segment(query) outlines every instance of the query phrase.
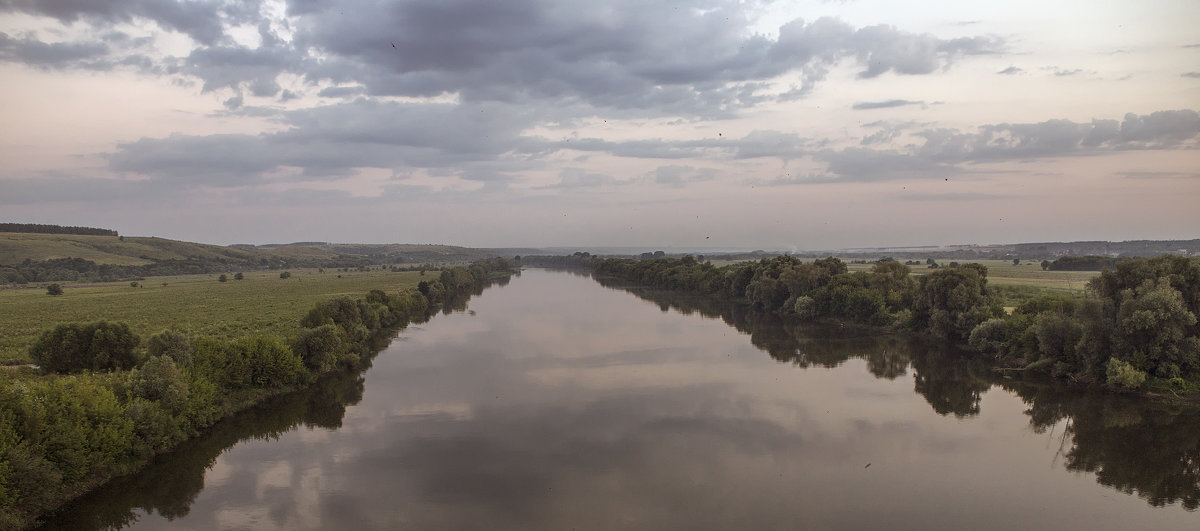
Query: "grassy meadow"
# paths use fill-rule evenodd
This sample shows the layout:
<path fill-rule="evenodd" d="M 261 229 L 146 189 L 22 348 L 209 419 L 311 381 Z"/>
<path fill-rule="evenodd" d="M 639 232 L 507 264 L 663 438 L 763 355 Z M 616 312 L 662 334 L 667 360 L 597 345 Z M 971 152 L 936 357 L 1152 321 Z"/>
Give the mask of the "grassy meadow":
<path fill-rule="evenodd" d="M 1012 260 L 967 260 L 962 260 L 938 260 L 939 266 L 946 267 L 953 261 L 964 263 L 978 263 L 988 267 L 988 285 L 994 287 L 1007 302 L 1014 302 L 1033 297 L 1045 292 L 1082 295 L 1088 282 L 1099 275 L 1099 271 L 1057 271 L 1041 270 L 1040 261 L 1023 261 L 1018 265 L 1013 265 Z M 936 270 L 923 265 L 910 266 L 912 274 L 916 277 Z M 869 271 L 874 264 L 850 264 L 847 259 L 849 271 Z"/>
<path fill-rule="evenodd" d="M 164 329 L 174 328 L 195 335 L 235 337 L 251 333 L 267 333 L 288 336 L 299 329 L 299 320 L 318 302 L 342 295 L 358 298 L 375 288 L 391 293 L 406 288 L 414 288 L 422 278 L 418 272 L 395 272 L 376 270 L 361 272 L 319 271 L 315 270 L 293 270 L 291 278 L 281 279 L 279 271 L 248 272 L 243 280 L 234 280 L 230 273 L 226 282 L 220 282 L 217 274 L 158 277 L 148 278 L 132 288 L 129 282 L 90 284 L 61 283 L 66 291 L 61 296 L 49 296 L 43 286 L 0 289 L 0 365 L 24 364 L 29 361 L 25 351 L 41 332 L 61 323 L 103 320 L 127 322 L 142 339 Z M 429 279 L 437 279 L 435 271 Z"/>

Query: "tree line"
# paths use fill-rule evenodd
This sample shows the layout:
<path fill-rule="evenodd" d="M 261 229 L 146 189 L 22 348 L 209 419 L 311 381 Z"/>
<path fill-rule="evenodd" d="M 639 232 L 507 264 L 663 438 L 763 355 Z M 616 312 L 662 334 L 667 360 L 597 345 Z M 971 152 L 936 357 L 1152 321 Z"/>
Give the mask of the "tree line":
<path fill-rule="evenodd" d="M 489 280 L 514 273 L 515 264 L 503 259 L 491 259 L 442 271 L 440 278 L 425 283 L 425 290 L 406 290 L 395 293 L 373 290 L 362 298 L 339 297 L 316 305 L 301 320 L 302 329 L 292 338 L 258 334 L 239 338 L 191 337 L 179 331 L 165 330 L 142 340 L 124 323 L 62 323 L 43 333 L 30 347 L 29 355 L 42 374 L 30 376 L 6 376 L 0 384 L 0 528 L 18 528 L 65 501 L 110 479 L 142 468 L 152 456 L 169 450 L 220 420 L 267 398 L 311 385 L 320 374 L 363 365 L 393 329 L 427 320 L 438 305 L 457 304 L 481 290 Z"/>
<path fill-rule="evenodd" d="M 46 224 L 8 223 L 0 223 L 0 232 L 23 233 L 54 234 L 83 235 L 114 236 L 120 236 L 116 230 L 89 227 L 69 226 Z"/>
<path fill-rule="evenodd" d="M 845 262 L 832 257 L 806 262 L 786 255 L 768 259 L 719 267 L 690 257 L 641 260 L 586 258 L 598 275 L 612 276 L 663 289 L 679 290 L 745 301 L 758 309 L 796 320 L 832 320 L 898 328 L 926 334 L 965 346 L 1010 368 L 1043 372 L 1076 382 L 1122 390 L 1146 390 L 1177 394 L 1200 393 L 1200 278 L 1200 263 L 1172 255 L 1124 260 L 1089 283 L 1087 297 L 1044 294 L 1022 302 L 1011 314 L 1005 312 L 994 289 L 987 284 L 987 267 L 977 264 L 942 267 L 914 279 L 908 266 L 893 260 L 878 261 L 869 271 L 848 272 Z"/>
<path fill-rule="evenodd" d="M 0 283 L 15 284 L 74 281 L 87 282 L 104 282 L 138 280 L 154 276 L 168 276 L 198 274 L 225 273 L 237 269 L 278 269 L 286 267 L 307 267 L 354 268 L 365 270 L 369 264 L 367 259 L 345 256 L 326 259 L 294 259 L 286 261 L 279 257 L 262 257 L 253 261 L 225 259 L 202 259 L 194 258 L 183 260 L 173 259 L 157 260 L 145 265 L 130 265 L 98 264 L 90 260 L 79 258 L 62 258 L 40 261 L 26 260 L 19 264 L 0 266 Z"/>

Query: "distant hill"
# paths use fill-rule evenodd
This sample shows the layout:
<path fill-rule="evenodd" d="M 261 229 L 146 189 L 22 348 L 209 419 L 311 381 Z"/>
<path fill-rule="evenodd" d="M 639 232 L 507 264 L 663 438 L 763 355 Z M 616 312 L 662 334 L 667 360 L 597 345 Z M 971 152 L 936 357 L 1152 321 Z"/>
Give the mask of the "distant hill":
<path fill-rule="evenodd" d="M 51 234 L 101 235 L 106 236 L 119 236 L 116 230 L 86 227 L 21 223 L 0 223 L 0 232 L 32 233 Z"/>
<path fill-rule="evenodd" d="M 112 281 L 164 275 L 225 272 L 243 270 L 299 268 L 305 267 L 356 268 L 372 266 L 409 267 L 471 261 L 482 258 L 536 253 L 537 249 L 479 249 L 442 245 L 388 244 L 339 244 L 315 242 L 275 245 L 247 245 L 221 246 L 149 237 L 105 235 L 0 232 L 0 284 L 57 281 Z"/>
<path fill-rule="evenodd" d="M 1200 256 L 1200 239 L 1186 240 L 1138 240 L 1117 242 L 1101 241 L 1051 242 L 992 245 L 969 245 L 905 247 L 864 248 L 835 251 L 829 253 L 838 256 L 891 256 L 897 258 L 980 259 L 1054 259 L 1065 256 L 1142 257 L 1150 257 L 1168 254 L 1187 256 Z"/>

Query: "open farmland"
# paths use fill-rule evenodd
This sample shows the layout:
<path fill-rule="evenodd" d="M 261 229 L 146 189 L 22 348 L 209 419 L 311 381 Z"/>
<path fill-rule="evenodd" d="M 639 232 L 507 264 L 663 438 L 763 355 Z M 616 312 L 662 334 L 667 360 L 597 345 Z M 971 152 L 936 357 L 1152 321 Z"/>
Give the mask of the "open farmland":
<path fill-rule="evenodd" d="M 281 279 L 279 271 L 251 272 L 242 280 L 219 281 L 216 274 L 149 278 L 133 288 L 129 282 L 90 284 L 64 283 L 65 293 L 60 296 L 49 296 L 43 287 L 0 290 L 0 364 L 19 364 L 29 362 L 25 350 L 41 332 L 61 323 L 103 320 L 127 322 L 142 338 L 169 327 L 197 335 L 235 337 L 252 333 L 267 333 L 287 336 L 298 330 L 300 318 L 318 302 L 342 295 L 358 298 L 373 289 L 379 289 L 392 293 L 400 289 L 414 288 L 422 277 L 418 272 L 394 272 L 378 270 L 359 272 L 295 270 L 290 278 Z"/>

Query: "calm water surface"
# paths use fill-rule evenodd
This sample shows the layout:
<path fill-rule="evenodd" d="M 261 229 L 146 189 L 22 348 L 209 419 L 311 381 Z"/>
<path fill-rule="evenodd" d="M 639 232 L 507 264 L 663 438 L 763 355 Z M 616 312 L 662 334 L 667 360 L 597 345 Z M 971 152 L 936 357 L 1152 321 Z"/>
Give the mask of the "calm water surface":
<path fill-rule="evenodd" d="M 1194 410 L 1066 390 L 1056 384 L 1007 380 L 955 353 L 909 338 L 836 328 L 796 328 L 741 308 L 602 285 L 585 276 L 531 269 L 505 286 L 491 288 L 470 302 L 471 311 L 443 315 L 403 331 L 364 374 L 338 377 L 225 423 L 139 475 L 122 480 L 64 510 L 49 528 L 214 529 L 880 529 L 1200 529 L 1200 415 Z"/>

